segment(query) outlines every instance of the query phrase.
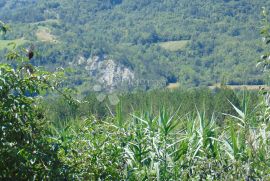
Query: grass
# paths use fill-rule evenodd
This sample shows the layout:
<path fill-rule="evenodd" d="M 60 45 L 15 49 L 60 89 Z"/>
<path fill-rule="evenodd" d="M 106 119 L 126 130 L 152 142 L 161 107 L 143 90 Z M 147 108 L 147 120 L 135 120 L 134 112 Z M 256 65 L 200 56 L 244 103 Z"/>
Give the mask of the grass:
<path fill-rule="evenodd" d="M 23 38 L 19 38 L 21 39 L 7 40 L 0 40 L 0 50 L 2 50 L 6 48 L 8 49 L 12 48 L 12 45 L 9 44 L 14 43 L 18 46 L 20 46 L 26 43 L 28 41 Z"/>
<path fill-rule="evenodd" d="M 178 51 L 184 49 L 190 41 L 188 40 L 182 40 L 180 41 L 173 41 L 163 42 L 159 43 L 160 46 L 165 49 L 171 51 Z"/>
<path fill-rule="evenodd" d="M 43 26 L 39 26 L 37 32 L 36 31 L 36 36 L 39 41 L 52 43 L 56 43 L 57 41 L 55 36 L 51 34 L 51 30 L 48 28 Z"/>
<path fill-rule="evenodd" d="M 225 87 L 229 89 L 236 90 L 245 90 L 254 91 L 258 91 L 262 89 L 267 90 L 269 91 L 270 89 L 270 87 L 265 85 L 226 85 Z M 220 88 L 221 86 L 220 84 L 216 84 L 212 86 L 209 86 L 210 89 Z"/>
<path fill-rule="evenodd" d="M 91 180 L 105 179 L 112 180 L 177 180 L 181 178 L 181 180 L 269 180 L 269 144 L 267 127 L 264 121 L 260 121 L 253 113 L 240 110 L 233 105 L 232 106 L 237 112 L 239 116 L 228 115 L 228 119 L 223 126 L 216 125 L 216 117 L 206 118 L 205 113 L 197 111 L 196 115 L 177 116 L 177 113 L 170 112 L 163 109 L 156 115 L 152 115 L 151 112 L 133 113 L 129 119 L 123 121 L 121 115 L 121 108 L 117 112 L 115 117 L 106 119 L 102 121 L 97 121 L 94 119 L 89 119 L 84 123 L 77 121 L 71 123 L 77 126 L 71 125 L 64 129 L 64 136 L 60 135 L 54 139 L 68 140 L 64 145 L 68 144 L 68 151 L 63 156 L 61 161 L 75 170 L 80 170 L 75 174 L 80 178 L 91 178 Z M 73 153 L 80 153 L 80 157 Z M 107 169 L 104 173 L 103 168 Z M 244 101 L 243 105 L 247 105 Z M 244 106 L 242 109 L 246 110 Z"/>

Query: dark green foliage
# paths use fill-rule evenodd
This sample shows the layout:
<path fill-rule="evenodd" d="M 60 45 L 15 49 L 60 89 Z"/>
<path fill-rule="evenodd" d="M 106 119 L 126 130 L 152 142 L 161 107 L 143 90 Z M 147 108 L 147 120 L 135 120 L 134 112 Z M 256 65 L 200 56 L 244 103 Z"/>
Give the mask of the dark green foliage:
<path fill-rule="evenodd" d="M 264 44 L 269 45 L 270 41 L 270 25 L 269 25 L 270 23 L 267 10 L 264 7 L 262 13 L 263 17 L 263 21 L 262 22 L 263 26 L 261 30 L 262 39 Z M 269 67 L 269 61 L 270 53 L 268 52 L 264 53 L 261 57 L 261 59 L 257 65 L 263 66 L 262 67 L 262 69 L 266 71 Z"/>
<path fill-rule="evenodd" d="M 47 108 L 48 112 L 54 112 L 49 115 L 50 119 L 55 121 L 68 120 L 78 117 L 83 117 L 92 114 L 99 118 L 104 118 L 112 114 L 116 115 L 118 107 L 121 106 L 121 112 L 123 117 L 125 118 L 129 117 L 130 112 L 139 112 L 145 110 L 147 110 L 156 115 L 160 109 L 165 108 L 169 110 L 178 110 L 178 114 L 180 115 L 189 113 L 194 115 L 197 111 L 197 109 L 205 111 L 207 117 L 211 117 L 214 112 L 220 123 L 222 123 L 226 116 L 226 114 L 230 114 L 235 115 L 236 113 L 231 103 L 239 107 L 243 106 L 240 100 L 243 100 L 243 95 L 245 95 L 249 102 L 248 106 L 254 105 L 259 103 L 258 98 L 257 91 L 250 92 L 240 91 L 233 91 L 226 87 L 220 89 L 212 90 L 205 88 L 185 90 L 181 89 L 171 91 L 169 90 L 156 90 L 145 92 L 140 91 L 131 93 L 119 93 L 118 96 L 121 101 L 121 105 L 113 106 L 110 103 L 108 99 L 106 99 L 102 102 L 98 101 L 97 97 L 98 95 L 94 93 L 89 93 L 83 100 L 83 102 L 78 109 L 74 109 L 65 99 L 57 97 L 50 98 L 42 104 Z"/>
<path fill-rule="evenodd" d="M 9 27 L 2 22 L 0 20 L 0 32 L 4 34 L 6 34 L 9 29 Z"/>
<path fill-rule="evenodd" d="M 62 0 L 34 1 L 29 0 L 12 2 L 4 1 L 6 5 L 0 9 L 0 19 L 13 22 L 15 27 L 19 30 L 7 36 L 8 39 L 22 38 L 36 42 L 36 32 L 39 26 L 51 29 L 51 33 L 57 37 L 58 43 L 40 43 L 38 47 L 43 55 L 35 61 L 35 65 L 45 65 L 52 70 L 57 66 L 67 67 L 80 55 L 86 56 L 107 54 L 118 62 L 124 63 L 134 71 L 137 79 L 158 80 L 171 82 L 173 77 L 183 85 L 190 86 L 208 85 L 221 81 L 224 76 L 232 84 L 263 84 L 263 74 L 254 66 L 253 61 L 260 56 L 262 49 L 259 45 L 258 27 L 260 26 L 260 7 L 270 5 L 267 0 L 247 2 L 243 0 L 237 1 L 221 1 L 213 2 L 209 0 L 203 2 L 199 0 L 190 1 L 186 0 L 177 1 L 173 0 L 148 1 L 132 0 L 108 0 L 102 1 L 94 0 L 90 2 L 83 0 Z M 171 41 L 182 41 L 188 40 L 187 45 L 177 51 L 171 51 L 161 47 L 160 43 Z M 87 71 L 76 70 L 81 82 L 89 82 Z M 75 75 L 71 75 L 70 84 L 77 86 Z"/>
<path fill-rule="evenodd" d="M 214 109 L 217 113 L 218 119 L 218 121 L 223 122 L 224 118 L 225 120 L 225 115 L 223 114 L 228 114 L 235 115 L 236 113 L 234 109 L 231 104 L 231 103 L 237 107 L 241 106 L 240 105 L 240 102 L 234 91 L 230 90 L 225 88 L 226 89 L 222 89 L 218 90 L 217 91 L 215 96 Z"/>
<path fill-rule="evenodd" d="M 47 121 L 46 115 L 40 106 L 40 102 L 42 99 L 41 95 L 51 90 L 57 89 L 57 78 L 60 78 L 61 72 L 50 73 L 33 66 L 29 62 L 29 58 L 22 54 L 23 50 L 18 51 L 14 45 L 14 49 L 8 53 L 7 58 L 11 61 L 18 62 L 13 65 L 1 63 L 0 66 L 0 139 L 0 179 L 3 180 L 22 180 L 37 179 L 39 180 L 51 178 L 57 178 L 61 175 L 61 171 L 63 168 L 60 160 L 57 156 L 57 150 L 52 142 L 47 138 L 51 135 L 48 126 L 50 125 Z"/>
<path fill-rule="evenodd" d="M 31 69 L 25 65 L 23 65 L 16 69 L 6 64 L 0 64 L 0 126 L 1 130 L 0 135 L 1 139 L 0 148 L 0 178 L 18 179 L 37 178 L 41 178 L 51 171 L 47 170 L 54 165 L 56 160 L 53 159 L 50 147 L 44 138 L 45 131 L 44 126 L 46 122 L 44 122 L 45 115 L 38 107 L 39 98 L 37 97 L 41 91 L 47 90 L 50 86 L 46 83 L 48 74 L 44 72 L 39 72 L 35 68 Z"/>
<path fill-rule="evenodd" d="M 64 178 L 69 179 L 98 180 L 98 179 L 105 180 L 120 180 L 124 174 L 124 160 L 120 159 L 123 155 L 123 149 L 121 146 L 121 138 L 124 138 L 125 133 L 115 126 L 114 125 L 114 120 L 109 119 L 107 121 L 100 121 L 93 118 L 89 118 L 82 120 L 78 120 L 66 125 L 62 130 L 53 132 L 55 136 L 51 137 L 51 142 L 55 145 L 56 149 L 54 150 L 63 165 L 62 169 L 60 163 L 58 166 L 57 171 L 59 175 L 59 179 L 61 180 Z"/>

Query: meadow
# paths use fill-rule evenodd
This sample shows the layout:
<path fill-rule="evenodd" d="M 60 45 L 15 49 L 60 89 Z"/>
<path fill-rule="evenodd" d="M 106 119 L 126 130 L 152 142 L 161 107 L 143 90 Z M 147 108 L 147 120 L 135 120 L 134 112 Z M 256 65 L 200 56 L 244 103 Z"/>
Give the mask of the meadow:
<path fill-rule="evenodd" d="M 177 51 L 182 50 L 187 46 L 190 41 L 188 40 L 183 40 L 179 41 L 171 41 L 158 43 L 160 44 L 158 45 L 165 49 L 171 51 Z"/>
<path fill-rule="evenodd" d="M 9 40 L 0 40 L 0 50 L 2 50 L 6 48 L 10 50 L 11 50 L 14 45 L 19 46 L 20 46 L 26 43 L 28 41 L 22 38 L 19 39 Z"/>

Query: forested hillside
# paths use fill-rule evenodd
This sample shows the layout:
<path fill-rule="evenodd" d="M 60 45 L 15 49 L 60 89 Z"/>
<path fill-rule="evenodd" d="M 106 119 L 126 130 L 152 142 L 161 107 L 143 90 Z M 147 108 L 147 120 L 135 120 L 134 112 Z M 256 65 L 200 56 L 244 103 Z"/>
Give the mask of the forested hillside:
<path fill-rule="evenodd" d="M 0 49 L 3 56 L 7 50 L 3 48 L 11 39 L 20 45 L 25 43 L 34 44 L 42 56 L 36 57 L 33 61 L 34 65 L 45 66 L 53 70 L 57 67 L 73 68 L 70 84 L 80 86 L 87 89 L 99 74 L 89 73 L 90 68 L 79 66 L 77 62 L 81 59 L 85 60 L 97 56 L 101 59 L 110 59 L 124 67 L 117 73 L 122 74 L 129 72 L 128 76 L 136 80 L 153 80 L 167 83 L 178 82 L 184 86 L 196 86 L 213 84 L 224 80 L 231 84 L 263 84 L 264 76 L 253 64 L 263 51 L 259 38 L 260 22 L 260 12 L 262 6 L 269 7 L 270 2 L 266 0 L 255 1 L 237 0 L 225 0 L 221 1 L 203 0 L 143 0 L 93 0 L 89 1 L 85 0 L 27 0 L 23 1 L 17 0 L 9 1 L 5 0 L 0 2 L 0 19 L 12 25 L 16 30 L 0 39 Z M 108 62 L 101 66 L 112 66 Z M 152 88 L 149 84 L 145 89 Z"/>

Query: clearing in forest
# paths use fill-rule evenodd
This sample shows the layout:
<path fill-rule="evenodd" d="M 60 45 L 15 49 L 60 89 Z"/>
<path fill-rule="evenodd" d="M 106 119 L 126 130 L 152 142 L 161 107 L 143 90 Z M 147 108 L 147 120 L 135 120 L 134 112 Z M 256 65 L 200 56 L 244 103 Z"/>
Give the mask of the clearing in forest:
<path fill-rule="evenodd" d="M 39 41 L 52 43 L 56 43 L 57 41 L 55 36 L 51 34 L 51 30 L 49 28 L 45 27 L 39 27 L 36 33 L 36 36 Z"/>
<path fill-rule="evenodd" d="M 184 49 L 190 41 L 188 40 L 183 40 L 179 41 L 172 41 L 158 43 L 160 44 L 158 45 L 165 49 L 171 51 L 178 51 Z"/>

